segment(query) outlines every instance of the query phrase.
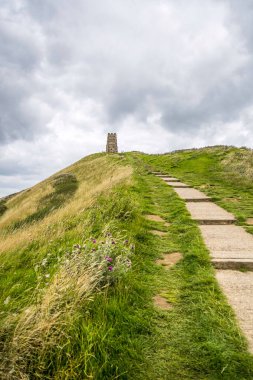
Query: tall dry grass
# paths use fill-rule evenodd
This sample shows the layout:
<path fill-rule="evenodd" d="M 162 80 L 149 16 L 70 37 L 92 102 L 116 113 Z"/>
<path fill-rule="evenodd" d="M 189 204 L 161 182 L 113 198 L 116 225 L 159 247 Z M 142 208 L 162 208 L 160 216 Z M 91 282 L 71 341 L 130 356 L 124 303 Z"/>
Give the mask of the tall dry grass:
<path fill-rule="evenodd" d="M 2 368 L 4 371 L 6 379 L 29 379 L 29 363 L 33 363 L 37 360 L 37 367 L 38 373 L 43 373 L 45 364 L 44 359 L 48 351 L 65 339 L 66 329 L 70 323 L 79 305 L 91 299 L 95 292 L 101 279 L 101 271 L 96 262 L 87 262 L 85 256 L 76 254 L 71 259 L 66 260 L 43 295 L 41 300 L 25 310 L 21 314 L 12 339 L 5 348 L 5 362 L 2 362 Z"/>
<path fill-rule="evenodd" d="M 222 161 L 222 164 L 225 171 L 226 172 L 252 185 L 253 181 L 253 150 L 247 149 L 239 149 L 229 153 Z"/>
<path fill-rule="evenodd" d="M 7 205 L 9 209 L 0 220 L 0 238 L 1 242 L 0 249 L 0 253 L 10 251 L 19 248 L 24 248 L 34 240 L 48 240 L 59 237 L 65 232 L 63 221 L 79 214 L 93 204 L 97 196 L 102 193 L 107 193 L 117 184 L 128 179 L 130 181 L 132 172 L 132 168 L 128 166 L 121 166 L 114 160 L 107 156 L 102 156 L 82 160 L 67 168 L 32 188 L 29 192 L 18 195 L 12 199 Z M 72 172 L 77 178 L 79 185 L 78 189 L 73 197 L 65 204 L 60 208 L 51 213 L 42 220 L 13 231 L 9 231 L 8 227 L 18 220 L 34 212 L 39 203 L 41 198 L 50 193 L 52 187 L 50 181 L 57 175 Z"/>
<path fill-rule="evenodd" d="M 130 258 L 133 253 L 133 246 L 125 242 L 124 238 L 118 239 L 112 238 L 111 234 L 104 234 L 106 237 L 97 242 L 93 239 L 86 240 L 83 246 L 77 245 L 60 260 L 59 267 L 51 281 L 46 284 L 38 280 L 38 286 L 34 294 L 33 305 L 22 311 L 17 319 L 10 317 L 4 324 L 16 324 L 14 331 L 10 339 L 5 343 L 3 351 L 3 359 L 0 365 L 0 373 L 1 379 L 14 380 L 35 378 L 44 379 L 45 372 L 49 375 L 50 360 L 54 357 L 55 349 L 60 360 L 65 356 L 64 347 L 71 338 L 68 331 L 75 328 L 76 318 L 80 315 L 80 311 L 97 293 L 112 284 L 132 267 Z M 41 264 L 37 267 L 38 279 L 48 278 L 44 271 L 48 258 L 44 258 Z M 51 370 L 57 371 L 57 363 L 53 363 Z M 82 354 L 89 356 L 91 352 L 85 352 Z"/>

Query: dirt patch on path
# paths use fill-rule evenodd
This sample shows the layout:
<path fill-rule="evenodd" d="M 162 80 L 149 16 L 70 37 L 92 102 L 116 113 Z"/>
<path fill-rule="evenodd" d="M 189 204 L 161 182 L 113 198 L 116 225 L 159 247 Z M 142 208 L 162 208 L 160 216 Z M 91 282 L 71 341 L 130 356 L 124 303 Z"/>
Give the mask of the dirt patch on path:
<path fill-rule="evenodd" d="M 150 232 L 154 235 L 162 237 L 166 235 L 167 233 L 167 232 L 156 230 L 151 230 Z"/>
<path fill-rule="evenodd" d="M 223 201 L 228 202 L 234 203 L 238 203 L 240 200 L 237 198 L 224 198 Z"/>
<path fill-rule="evenodd" d="M 164 254 L 164 255 L 162 259 L 159 259 L 155 262 L 158 264 L 162 265 L 168 269 L 179 262 L 182 258 L 183 257 L 181 253 L 179 252 L 174 252 L 176 253 L 172 253 Z"/>
<path fill-rule="evenodd" d="M 157 215 L 149 214 L 151 215 L 145 215 L 145 218 L 148 220 L 152 221 L 165 223 L 165 220 L 159 216 Z"/>
<path fill-rule="evenodd" d="M 145 219 L 156 222 L 160 222 L 164 224 L 165 227 L 169 227 L 171 224 L 167 222 L 161 217 L 158 215 L 151 214 L 149 215 L 145 215 Z"/>
<path fill-rule="evenodd" d="M 253 225 L 253 218 L 248 218 L 246 221 L 247 224 L 249 225 Z"/>
<path fill-rule="evenodd" d="M 172 309 L 173 305 L 168 302 L 167 301 L 165 298 L 159 295 L 156 295 L 153 299 L 154 305 L 158 308 L 159 308 L 163 310 L 168 310 Z"/>

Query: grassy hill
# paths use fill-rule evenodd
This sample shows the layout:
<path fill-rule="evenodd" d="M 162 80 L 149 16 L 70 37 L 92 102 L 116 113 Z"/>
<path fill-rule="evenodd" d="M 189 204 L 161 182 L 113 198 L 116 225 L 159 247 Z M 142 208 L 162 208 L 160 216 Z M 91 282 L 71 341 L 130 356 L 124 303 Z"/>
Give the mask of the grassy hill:
<path fill-rule="evenodd" d="M 0 320 L 1 324 L 0 345 L 3 359 L 0 365 L 1 379 L 230 379 L 253 379 L 253 360 L 231 310 L 217 284 L 208 254 L 196 225 L 190 218 L 183 203 L 171 189 L 159 179 L 149 174 L 150 169 L 174 174 L 210 195 L 220 204 L 236 215 L 238 223 L 253 232 L 246 219 L 253 216 L 253 166 L 252 151 L 230 147 L 215 147 L 196 150 L 176 152 L 163 155 L 147 155 L 136 152 L 116 155 L 96 154 L 83 159 L 30 189 L 0 201 Z M 163 252 L 181 252 L 184 259 L 168 272 L 155 263 Z M 169 312 L 157 309 L 152 302 L 155 294 L 163 294 L 173 307 Z M 161 215 L 171 226 L 145 219 L 145 214 Z M 164 238 L 152 235 L 152 228 L 168 233 Z"/>
<path fill-rule="evenodd" d="M 146 155 L 143 159 L 151 168 L 169 173 L 197 188 L 213 198 L 215 202 L 236 215 L 239 224 L 245 224 L 246 220 L 253 216 L 253 151 L 245 148 L 239 148 L 221 146 L 198 149 L 181 151 L 169 154 L 161 155 Z"/>

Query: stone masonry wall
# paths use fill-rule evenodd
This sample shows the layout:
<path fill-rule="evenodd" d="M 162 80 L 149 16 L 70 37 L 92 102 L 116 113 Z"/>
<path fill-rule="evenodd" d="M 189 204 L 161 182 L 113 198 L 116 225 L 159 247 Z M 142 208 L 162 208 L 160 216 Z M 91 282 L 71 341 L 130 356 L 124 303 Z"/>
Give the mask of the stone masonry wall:
<path fill-rule="evenodd" d="M 117 139 L 117 134 L 115 133 L 108 133 L 107 139 L 106 152 L 109 153 L 116 153 L 118 152 Z"/>

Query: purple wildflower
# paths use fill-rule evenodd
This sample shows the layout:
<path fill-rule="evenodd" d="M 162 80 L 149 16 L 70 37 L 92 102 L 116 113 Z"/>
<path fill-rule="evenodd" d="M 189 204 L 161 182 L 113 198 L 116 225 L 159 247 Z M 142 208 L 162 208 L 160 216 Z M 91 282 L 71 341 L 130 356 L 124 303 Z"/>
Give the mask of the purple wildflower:
<path fill-rule="evenodd" d="M 114 260 L 110 257 L 108 256 L 105 257 L 106 261 L 111 262 Z"/>
<path fill-rule="evenodd" d="M 96 242 L 96 239 L 92 239 L 92 241 L 95 245 Z"/>
<path fill-rule="evenodd" d="M 116 244 L 115 241 L 112 241 L 112 244 L 115 245 Z"/>
<path fill-rule="evenodd" d="M 127 244 L 128 244 L 129 241 L 127 240 L 126 239 L 124 243 Z"/>
<path fill-rule="evenodd" d="M 109 271 L 113 271 L 113 266 L 109 266 L 108 269 Z"/>

